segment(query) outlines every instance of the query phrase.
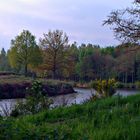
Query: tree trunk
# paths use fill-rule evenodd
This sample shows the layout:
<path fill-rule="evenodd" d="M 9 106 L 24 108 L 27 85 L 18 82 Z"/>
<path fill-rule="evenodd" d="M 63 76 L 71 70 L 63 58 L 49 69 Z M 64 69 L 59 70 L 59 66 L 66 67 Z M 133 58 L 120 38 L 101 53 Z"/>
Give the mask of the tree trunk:
<path fill-rule="evenodd" d="M 132 72 L 132 83 L 134 83 L 134 72 Z"/>
<path fill-rule="evenodd" d="M 53 60 L 54 58 L 53 63 L 53 73 L 52 78 L 55 79 L 56 79 L 56 52 L 55 51 L 54 56 Z"/>
<path fill-rule="evenodd" d="M 136 75 L 137 77 L 136 72 L 137 74 L 137 66 L 136 57 L 135 55 L 134 66 L 134 74 L 133 75 L 134 79 L 134 83 L 137 78 Z"/>
<path fill-rule="evenodd" d="M 127 83 L 127 71 L 125 74 L 125 83 Z"/>
<path fill-rule="evenodd" d="M 27 76 L 27 64 L 25 64 L 24 74 L 26 78 Z"/>
<path fill-rule="evenodd" d="M 123 73 L 123 83 L 125 83 L 125 73 Z"/>
<path fill-rule="evenodd" d="M 53 69 L 53 73 L 52 78 L 55 79 L 56 77 L 56 71 L 57 70 Z"/>

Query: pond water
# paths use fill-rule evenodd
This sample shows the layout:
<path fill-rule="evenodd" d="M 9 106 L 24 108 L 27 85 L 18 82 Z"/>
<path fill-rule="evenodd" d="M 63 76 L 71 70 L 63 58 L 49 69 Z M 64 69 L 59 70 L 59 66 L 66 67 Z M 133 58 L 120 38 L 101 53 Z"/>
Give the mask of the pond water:
<path fill-rule="evenodd" d="M 72 104 L 80 104 L 89 99 L 90 99 L 90 98 L 94 93 L 95 95 L 95 90 L 87 89 L 75 88 L 74 90 L 78 93 L 69 94 L 65 95 L 61 95 L 53 97 L 49 97 L 53 100 L 53 104 L 50 106 L 52 107 L 68 105 L 68 106 Z M 16 103 L 21 101 L 25 101 L 25 99 L 3 99 L 5 100 L 0 100 L 0 114 L 2 114 L 2 115 L 6 113 L 8 114 L 6 115 L 9 115 L 12 109 Z M 140 93 L 140 91 L 134 90 L 117 90 L 116 94 L 115 95 L 119 94 L 119 95 L 123 96 L 127 96 L 136 94 Z M 4 110 L 5 112 L 3 112 Z"/>

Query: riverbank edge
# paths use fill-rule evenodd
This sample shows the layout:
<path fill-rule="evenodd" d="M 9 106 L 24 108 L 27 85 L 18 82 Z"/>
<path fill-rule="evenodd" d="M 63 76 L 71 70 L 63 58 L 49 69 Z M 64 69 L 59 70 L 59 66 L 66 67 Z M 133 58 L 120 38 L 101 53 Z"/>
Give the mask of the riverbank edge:
<path fill-rule="evenodd" d="M 106 140 L 117 139 L 121 139 L 123 140 L 132 138 L 137 139 L 140 137 L 139 131 L 140 127 L 140 122 L 139 118 L 140 112 L 140 93 L 139 95 L 135 95 L 124 98 L 117 97 L 113 97 L 99 100 L 95 101 L 91 101 L 81 105 L 75 105 L 68 107 L 62 107 L 56 108 L 52 110 L 45 110 L 37 114 L 17 117 L 19 118 L 8 117 L 4 119 L 0 118 L 0 125 L 1 123 L 0 132 L 0 139 L 3 139 L 9 137 L 11 140 L 28 138 L 31 139 L 43 139 L 47 138 L 50 139 L 54 139 L 57 135 L 57 138 L 73 139 L 73 140 L 85 138 L 88 139 L 96 139 L 100 140 L 104 139 Z"/>

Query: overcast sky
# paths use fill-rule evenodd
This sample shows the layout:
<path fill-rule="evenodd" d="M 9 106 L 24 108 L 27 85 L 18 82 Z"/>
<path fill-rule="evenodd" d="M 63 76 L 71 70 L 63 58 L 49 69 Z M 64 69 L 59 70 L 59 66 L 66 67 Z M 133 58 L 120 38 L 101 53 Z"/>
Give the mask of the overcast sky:
<path fill-rule="evenodd" d="M 119 44 L 114 38 L 112 31 L 106 26 L 102 26 L 103 21 L 109 14 L 113 10 L 117 9 L 121 9 L 131 5 L 134 0 L 0 0 L 0 48 L 4 47 L 6 49 L 10 48 L 10 41 L 22 31 L 23 29 L 28 30 L 37 37 L 36 40 L 37 40 L 41 37 L 43 33 L 47 33 L 49 29 L 52 30 L 58 29 L 62 30 L 68 34 L 70 42 L 71 43 L 75 41 L 79 44 L 83 43 L 87 43 L 98 44 L 102 46 L 114 45 Z"/>

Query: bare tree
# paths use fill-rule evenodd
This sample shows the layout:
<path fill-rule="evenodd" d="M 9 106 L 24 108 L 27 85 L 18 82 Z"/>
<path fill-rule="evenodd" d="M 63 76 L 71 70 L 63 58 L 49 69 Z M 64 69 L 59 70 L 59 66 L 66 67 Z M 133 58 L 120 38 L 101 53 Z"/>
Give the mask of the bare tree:
<path fill-rule="evenodd" d="M 140 44 L 140 0 L 135 0 L 132 7 L 130 9 L 129 7 L 125 9 L 119 10 L 118 10 L 111 12 L 107 19 L 107 20 L 104 21 L 103 25 L 111 25 L 117 39 L 124 43 L 128 42 Z"/>

